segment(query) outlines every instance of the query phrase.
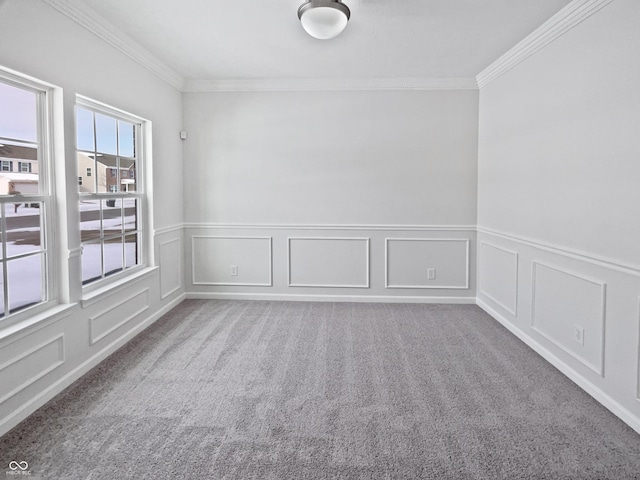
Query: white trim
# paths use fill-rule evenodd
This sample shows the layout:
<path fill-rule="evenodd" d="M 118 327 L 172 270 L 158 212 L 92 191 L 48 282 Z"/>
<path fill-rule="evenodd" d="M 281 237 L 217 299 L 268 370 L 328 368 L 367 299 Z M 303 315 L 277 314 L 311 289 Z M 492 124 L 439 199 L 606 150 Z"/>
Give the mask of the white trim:
<path fill-rule="evenodd" d="M 229 299 L 262 301 L 269 300 L 277 301 L 326 302 L 363 303 L 409 303 L 432 304 L 476 304 L 476 297 L 465 297 L 443 296 L 436 297 L 430 296 L 400 296 L 378 295 L 338 295 L 316 294 L 293 294 L 230 292 L 186 292 L 186 299 Z"/>
<path fill-rule="evenodd" d="M 606 321 L 606 288 L 607 284 L 566 270 L 556 266 L 533 260 L 531 269 L 532 273 L 531 314 L 530 324 L 533 331 L 534 331 L 555 345 L 567 354 L 571 356 L 600 376 L 604 377 L 604 369 Z M 536 273 L 538 264 L 539 265 L 593 284 L 600 287 L 601 291 L 601 352 L 598 366 L 596 367 L 590 364 L 583 358 L 565 347 L 555 339 L 535 326 L 536 282 Z"/>
<path fill-rule="evenodd" d="M 101 287 L 103 288 L 92 291 L 81 298 L 81 305 L 83 309 L 88 307 L 104 299 L 116 294 L 120 293 L 125 289 L 130 288 L 134 282 L 138 282 L 149 277 L 160 269 L 157 265 L 153 267 L 147 267 L 132 274 L 121 278 L 117 281 Z"/>
<path fill-rule="evenodd" d="M 45 389 L 28 400 L 17 409 L 13 411 L 8 415 L 0 420 L 0 436 L 2 436 L 74 382 L 80 378 L 137 335 L 184 300 L 186 296 L 182 295 L 167 304 L 147 319 L 138 324 L 134 328 L 103 348 L 72 370 Z"/>
<path fill-rule="evenodd" d="M 385 272 L 384 276 L 386 289 L 469 289 L 470 281 L 470 239 L 434 238 L 392 238 L 385 238 Z M 466 242 L 466 252 L 465 265 L 466 269 L 465 274 L 465 284 L 461 286 L 424 285 L 393 285 L 389 284 L 389 272 L 388 253 L 389 241 L 420 241 L 431 242 L 435 241 L 448 242 Z"/>
<path fill-rule="evenodd" d="M 557 369 L 601 404 L 637 432 L 640 433 L 640 418 L 627 409 L 598 387 L 574 370 L 543 346 L 517 327 L 480 299 L 477 299 L 477 305 L 504 327 Z"/>
<path fill-rule="evenodd" d="M 191 283 L 193 285 L 216 286 L 244 286 L 273 287 L 273 238 L 269 236 L 219 236 L 191 235 L 191 261 L 192 265 L 191 270 L 192 274 Z M 195 282 L 195 269 L 194 242 L 196 238 L 229 239 L 269 240 L 269 282 L 267 283 L 217 282 Z"/>
<path fill-rule="evenodd" d="M 159 236 L 178 231 L 182 232 L 184 228 L 184 224 L 178 224 L 173 226 L 163 227 L 155 230 L 153 234 L 155 236 Z"/>
<path fill-rule="evenodd" d="M 287 287 L 293 287 L 327 288 L 370 288 L 370 238 L 366 237 L 287 237 L 287 270 L 288 278 Z M 366 283 L 363 285 L 326 284 L 294 284 L 291 280 L 291 240 L 322 240 L 361 241 L 365 241 L 366 246 L 365 259 L 366 264 L 365 269 Z"/>
<path fill-rule="evenodd" d="M 520 243 L 556 254 L 557 254 L 583 261 L 624 273 L 640 277 L 640 265 L 627 264 L 617 260 L 589 253 L 572 248 L 517 235 L 505 233 L 479 226 L 477 229 L 478 233 L 491 235 Z"/>
<path fill-rule="evenodd" d="M 356 224 L 256 224 L 244 223 L 230 224 L 208 223 L 184 223 L 184 229 L 260 229 L 283 230 L 341 230 L 346 231 L 353 230 L 360 231 L 364 230 L 369 231 L 467 231 L 476 232 L 477 228 L 475 225 L 402 225 L 380 224 L 376 225 Z"/>
<path fill-rule="evenodd" d="M 518 279 L 519 271 L 519 252 L 513 251 L 485 242 L 479 242 L 478 249 L 478 256 L 480 259 L 480 253 L 482 245 L 503 251 L 514 256 L 515 258 L 515 276 L 514 280 L 515 288 L 514 309 L 512 310 L 502 303 L 484 291 L 482 289 L 482 284 L 480 270 L 478 267 L 477 276 L 478 294 L 483 295 L 512 315 L 517 319 L 518 303 L 518 299 L 519 283 Z"/>
<path fill-rule="evenodd" d="M 115 304 L 111 304 L 106 308 L 89 318 L 89 345 L 92 346 L 144 312 L 150 308 L 150 295 L 149 297 L 150 288 L 149 287 L 129 296 Z M 145 305 L 101 334 L 94 337 L 95 321 L 106 314 L 144 294 L 146 294 L 146 300 Z"/>
<path fill-rule="evenodd" d="M 117 27 L 82 2 L 71 2 L 67 0 L 42 0 L 46 3 L 96 36 L 117 50 L 153 73 L 168 84 L 180 91 L 182 90 L 185 82 L 183 77 Z"/>
<path fill-rule="evenodd" d="M 60 333 L 50 339 L 35 346 L 23 353 L 0 366 L 0 371 L 4 370 L 14 364 L 55 342 L 58 342 L 58 360 L 22 383 L 11 391 L 0 397 L 0 405 L 1 405 L 8 400 L 60 366 L 65 363 L 64 346 L 64 333 Z"/>
<path fill-rule="evenodd" d="M 613 1 L 614 0 L 574 0 L 490 65 L 480 72 L 476 77 L 480 90 L 490 83 L 570 30 Z"/>
<path fill-rule="evenodd" d="M 322 79 L 312 78 L 272 78 L 250 79 L 245 78 L 233 79 L 186 79 L 183 88 L 183 92 L 248 92 L 329 91 L 385 91 L 448 90 L 478 90 L 478 85 L 476 79 L 472 77 L 444 77 L 442 78 L 329 78 Z"/>
<path fill-rule="evenodd" d="M 640 403 L 640 297 L 638 297 L 638 322 L 639 328 L 636 353 L 638 358 L 637 363 L 637 368 L 636 377 L 637 381 L 636 396 L 636 400 Z"/>

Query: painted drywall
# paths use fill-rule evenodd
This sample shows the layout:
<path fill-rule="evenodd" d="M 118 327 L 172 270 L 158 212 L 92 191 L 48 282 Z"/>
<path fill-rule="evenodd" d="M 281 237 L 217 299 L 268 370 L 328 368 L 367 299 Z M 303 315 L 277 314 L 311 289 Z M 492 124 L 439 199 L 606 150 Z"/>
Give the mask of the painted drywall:
<path fill-rule="evenodd" d="M 616 0 L 480 90 L 478 186 L 479 303 L 603 403 L 640 432 L 639 366 L 640 224 L 640 144 L 640 65 L 637 60 L 640 49 L 640 3 L 635 0 Z"/>
<path fill-rule="evenodd" d="M 430 225 L 474 225 L 476 220 L 477 90 L 454 91 L 286 92 L 187 93 L 184 99 L 184 123 L 189 135 L 185 145 L 185 214 L 187 223 Z"/>
<path fill-rule="evenodd" d="M 24 321 L 0 320 L 0 424 L 0 435 L 18 422 L 126 342 L 183 298 L 182 235 L 183 212 L 182 145 L 179 136 L 182 119 L 182 96 L 179 92 L 78 24 L 40 0 L 5 0 L 0 6 L 0 65 L 56 86 L 56 118 L 54 130 L 60 134 L 56 146 L 61 151 L 56 160 L 57 204 L 61 214 L 56 216 L 55 249 L 50 253 L 60 261 L 55 282 L 60 285 L 61 304 L 49 311 L 25 317 Z M 77 164 L 75 152 L 74 106 L 77 93 L 152 121 L 152 159 L 154 201 L 150 208 L 156 232 L 148 242 L 155 247 L 155 265 L 137 275 L 91 293 L 82 292 L 79 261 L 80 247 L 77 207 Z"/>
<path fill-rule="evenodd" d="M 184 124 L 189 136 L 185 143 L 185 196 L 187 289 L 191 295 L 207 297 L 353 300 L 472 301 L 475 291 L 475 262 L 476 183 L 478 92 L 473 90 L 440 91 L 303 91 L 186 93 L 184 99 Z M 421 254 L 408 264 L 402 259 L 408 245 L 422 247 Z M 416 241 L 401 243 L 390 256 L 387 240 L 409 237 Z M 428 279 L 427 269 L 438 267 L 437 279 Z M 246 262 L 250 258 L 260 258 L 258 263 Z"/>

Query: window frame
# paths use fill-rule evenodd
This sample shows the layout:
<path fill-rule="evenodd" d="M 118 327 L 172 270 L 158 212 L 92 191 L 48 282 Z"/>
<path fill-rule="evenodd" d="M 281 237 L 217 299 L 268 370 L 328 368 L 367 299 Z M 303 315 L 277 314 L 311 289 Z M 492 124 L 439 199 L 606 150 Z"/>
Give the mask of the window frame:
<path fill-rule="evenodd" d="M 36 94 L 37 137 L 35 142 L 5 137 L 0 137 L 0 143 L 9 143 L 16 142 L 23 145 L 34 145 L 37 149 L 38 175 L 38 194 L 11 193 L 6 195 L 0 195 L 0 233 L 5 239 L 7 230 L 5 211 L 7 205 L 40 203 L 40 221 L 41 243 L 39 251 L 6 256 L 6 242 L 0 242 L 0 247 L 3 251 L 0 276 L 3 281 L 3 313 L 0 319 L 0 325 L 4 328 L 46 311 L 60 303 L 61 286 L 57 280 L 60 264 L 57 239 L 55 229 L 57 214 L 56 210 L 54 173 L 55 169 L 54 126 L 54 97 L 57 87 L 4 68 L 0 68 L 0 82 Z M 41 255 L 41 302 L 19 307 L 12 312 L 10 308 L 9 298 L 10 286 L 8 280 L 7 265 L 10 261 L 37 255 Z M 11 170 L 14 162 L 10 161 Z"/>
<path fill-rule="evenodd" d="M 76 208 L 80 214 L 79 207 L 81 201 L 88 199 L 101 202 L 101 211 L 106 200 L 117 199 L 136 199 L 136 206 L 137 224 L 135 230 L 125 231 L 123 226 L 121 233 L 117 234 L 124 242 L 127 236 L 136 235 L 136 243 L 138 263 L 130 267 L 126 267 L 126 250 L 123 249 L 122 269 L 116 272 L 108 274 L 105 270 L 105 257 L 101 254 L 101 275 L 85 282 L 81 274 L 79 280 L 82 287 L 83 297 L 95 291 L 124 280 L 139 273 L 146 268 L 151 267 L 152 249 L 150 241 L 151 236 L 149 214 L 148 215 L 150 199 L 147 173 L 148 167 L 147 144 L 150 133 L 150 122 L 138 116 L 83 96 L 77 95 L 74 109 L 75 117 L 74 130 L 76 161 L 76 168 L 80 169 L 77 160 L 78 153 L 91 153 L 98 156 L 97 145 L 94 132 L 94 152 L 78 148 L 78 107 L 83 109 L 133 124 L 136 129 L 135 140 L 135 160 L 136 168 L 140 173 L 136 179 L 136 192 L 121 191 L 111 193 L 108 188 L 106 192 L 97 192 L 98 173 L 90 177 L 96 186 L 96 192 L 80 192 L 77 185 L 77 197 Z M 109 239 L 115 235 L 105 235 L 101 218 L 100 235 L 97 241 L 102 247 L 104 241 Z M 97 243 L 95 238 L 85 241 L 80 240 L 81 253 L 85 245 Z M 120 134 L 116 122 L 116 135 Z M 126 160 L 132 157 L 121 156 Z M 96 170 L 95 163 L 91 170 Z M 110 166 L 106 170 L 113 170 Z M 79 227 L 81 233 L 81 221 Z"/>

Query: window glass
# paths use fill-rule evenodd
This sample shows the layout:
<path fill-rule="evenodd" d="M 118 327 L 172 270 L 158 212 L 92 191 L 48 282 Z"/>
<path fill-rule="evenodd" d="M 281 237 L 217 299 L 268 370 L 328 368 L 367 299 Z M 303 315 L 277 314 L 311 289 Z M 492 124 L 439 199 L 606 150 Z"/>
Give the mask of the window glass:
<path fill-rule="evenodd" d="M 43 259 L 43 254 L 38 254 L 7 261 L 9 302 L 9 309 L 11 313 L 16 311 L 39 303 L 44 300 L 44 294 L 42 286 L 43 270 L 42 271 Z"/>
<path fill-rule="evenodd" d="M 137 234 L 132 235 L 125 236 L 125 268 L 129 268 L 139 263 L 138 254 Z"/>
<path fill-rule="evenodd" d="M 100 241 L 95 242 L 84 242 L 82 246 L 81 264 L 82 266 L 82 283 L 85 284 L 98 279 L 102 278 L 102 250 Z"/>
<path fill-rule="evenodd" d="M 96 148 L 97 151 L 101 153 L 106 153 L 114 155 L 117 155 L 117 144 L 116 123 L 116 119 L 99 113 L 95 113 Z"/>
<path fill-rule="evenodd" d="M 144 232 L 140 229 L 144 198 L 137 170 L 143 160 L 137 156 L 142 128 L 141 123 L 134 123 L 114 111 L 112 116 L 102 104 L 93 111 L 89 101 L 82 100 L 83 105 L 78 108 L 78 173 L 82 183 L 79 187 L 80 197 L 80 227 L 81 231 L 83 284 L 92 283 L 124 270 L 141 264 L 143 256 L 140 247 Z M 88 126 L 90 122 L 95 130 L 95 148 L 90 148 L 92 137 Z M 86 118 L 84 127 L 80 122 L 80 115 Z M 83 140 L 84 131 L 87 138 Z"/>
<path fill-rule="evenodd" d="M 9 257 L 41 251 L 43 243 L 41 225 L 41 212 L 43 207 L 42 203 L 25 203 L 5 204 L 6 240 L 6 248 L 7 256 Z"/>
<path fill-rule="evenodd" d="M 105 240 L 103 244 L 103 254 L 105 275 L 109 275 L 120 272 L 123 268 L 123 240 L 122 235 L 118 237 Z"/>
<path fill-rule="evenodd" d="M 81 240 L 83 242 L 91 241 L 100 238 L 101 234 L 101 221 L 100 200 L 95 200 L 85 199 L 80 202 L 80 218 Z"/>
<path fill-rule="evenodd" d="M 11 139 L 36 142 L 38 137 L 37 132 L 38 117 L 37 108 L 37 94 L 31 91 L 1 82 L 0 83 L 0 137 Z"/>
<path fill-rule="evenodd" d="M 0 171 L 0 317 L 49 301 L 49 289 L 55 294 L 55 285 L 48 285 L 50 268 L 46 239 L 52 237 L 46 232 L 50 228 L 46 220 L 50 217 L 51 197 L 48 185 L 41 181 L 49 165 L 47 138 L 39 128 L 48 128 L 47 102 L 47 88 L 39 89 L 34 82 L 23 80 L 0 70 Z"/>
<path fill-rule="evenodd" d="M 118 155 L 125 157 L 135 157 L 135 128 L 133 124 L 126 122 L 122 121 L 118 121 L 118 134 L 119 148 Z"/>
<path fill-rule="evenodd" d="M 94 142 L 94 121 L 93 112 L 82 108 L 78 107 L 76 111 L 77 133 L 77 146 L 79 150 L 94 151 L 95 147 Z"/>

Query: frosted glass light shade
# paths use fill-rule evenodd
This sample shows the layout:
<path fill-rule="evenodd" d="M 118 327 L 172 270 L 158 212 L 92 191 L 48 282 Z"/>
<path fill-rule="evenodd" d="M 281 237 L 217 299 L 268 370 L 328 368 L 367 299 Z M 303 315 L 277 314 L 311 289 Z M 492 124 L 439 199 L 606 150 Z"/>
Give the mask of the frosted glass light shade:
<path fill-rule="evenodd" d="M 350 17 L 350 11 L 348 7 L 338 0 L 310 0 L 305 3 L 299 8 L 298 13 L 299 18 L 303 27 L 308 34 L 318 39 L 330 39 L 335 37 L 341 33 L 345 28 Z"/>

